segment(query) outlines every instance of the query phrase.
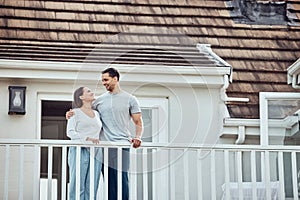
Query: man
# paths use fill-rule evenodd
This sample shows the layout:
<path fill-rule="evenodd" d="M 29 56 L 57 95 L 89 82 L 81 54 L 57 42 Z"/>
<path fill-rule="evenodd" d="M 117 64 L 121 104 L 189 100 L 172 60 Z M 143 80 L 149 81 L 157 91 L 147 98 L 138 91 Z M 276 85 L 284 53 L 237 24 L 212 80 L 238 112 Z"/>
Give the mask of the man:
<path fill-rule="evenodd" d="M 102 85 L 106 88 L 107 92 L 98 97 L 93 104 L 94 109 L 98 110 L 103 126 L 103 134 L 100 135 L 102 141 L 130 141 L 135 149 L 136 148 L 140 147 L 143 128 L 141 110 L 136 98 L 121 89 L 119 83 L 120 74 L 115 68 L 106 68 L 102 73 Z M 117 169 L 117 148 L 110 148 L 108 154 L 108 177 L 105 177 L 108 182 L 108 200 L 117 200 L 118 189 L 117 188 L 118 184 L 117 181 L 118 174 Z M 129 168 L 129 148 L 122 148 L 122 200 L 129 200 L 128 170 Z M 129 130 L 129 126 L 131 118 L 135 125 L 135 137 L 131 138 Z M 67 119 L 70 115 L 67 113 Z"/>
<path fill-rule="evenodd" d="M 100 118 L 103 124 L 103 134 L 100 140 L 109 141 L 127 141 L 131 137 L 129 131 L 129 126 L 131 118 L 135 125 L 135 137 L 129 140 L 133 143 L 133 148 L 138 148 L 141 144 L 141 137 L 143 128 L 141 112 L 137 99 L 133 96 L 121 90 L 119 83 L 120 76 L 118 71 L 112 67 L 102 71 L 102 83 L 108 92 L 97 98 L 93 104 L 95 108 L 100 114 Z M 108 200 L 117 200 L 117 173 L 117 149 L 111 148 L 108 153 L 109 158 L 108 169 Z M 126 148 L 122 150 L 122 200 L 129 200 L 128 172 L 129 166 L 129 149 Z"/>

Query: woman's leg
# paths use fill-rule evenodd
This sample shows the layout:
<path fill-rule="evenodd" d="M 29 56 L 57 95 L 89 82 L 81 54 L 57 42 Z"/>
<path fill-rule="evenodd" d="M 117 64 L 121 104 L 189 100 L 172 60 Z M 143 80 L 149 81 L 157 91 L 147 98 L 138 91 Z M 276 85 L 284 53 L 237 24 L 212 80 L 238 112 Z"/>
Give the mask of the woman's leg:
<path fill-rule="evenodd" d="M 76 147 L 71 147 L 69 148 L 68 157 L 69 175 L 69 189 L 68 187 L 69 193 L 69 200 L 75 200 L 76 186 Z"/>
<path fill-rule="evenodd" d="M 90 164 L 90 160 L 89 162 L 90 156 L 89 149 L 84 147 L 82 147 L 81 150 L 81 163 L 80 165 L 81 169 L 80 178 L 81 176 L 80 187 L 80 199 L 83 200 L 89 200 L 90 195 L 90 175 L 89 170 L 90 170 L 89 166 Z"/>

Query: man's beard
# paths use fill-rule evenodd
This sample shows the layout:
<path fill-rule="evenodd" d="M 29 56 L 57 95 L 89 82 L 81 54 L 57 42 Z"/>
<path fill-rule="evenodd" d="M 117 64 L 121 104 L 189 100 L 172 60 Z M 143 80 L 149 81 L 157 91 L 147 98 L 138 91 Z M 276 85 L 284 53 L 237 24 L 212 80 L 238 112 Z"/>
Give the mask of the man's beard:
<path fill-rule="evenodd" d="M 113 87 L 109 85 L 108 85 L 106 86 L 105 86 L 107 91 L 112 92 L 113 91 Z"/>

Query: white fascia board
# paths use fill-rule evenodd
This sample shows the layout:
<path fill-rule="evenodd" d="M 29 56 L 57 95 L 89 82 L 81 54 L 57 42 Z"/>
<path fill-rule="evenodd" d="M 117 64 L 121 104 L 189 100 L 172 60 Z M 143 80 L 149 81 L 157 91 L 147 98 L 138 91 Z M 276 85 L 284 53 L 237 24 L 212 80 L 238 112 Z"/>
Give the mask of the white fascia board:
<path fill-rule="evenodd" d="M 140 83 L 159 83 L 184 85 L 189 84 L 193 85 L 220 86 L 224 85 L 224 80 L 223 75 L 230 75 L 230 68 L 226 67 L 211 67 L 167 66 L 134 65 L 110 65 L 86 63 L 54 62 L 35 61 L 13 60 L 0 60 L 0 78 L 16 78 L 42 80 L 52 80 L 75 81 L 79 79 L 82 80 L 98 80 L 101 76 L 101 71 L 108 67 L 113 67 L 118 69 L 121 74 L 121 81 L 131 83 L 139 82 Z"/>

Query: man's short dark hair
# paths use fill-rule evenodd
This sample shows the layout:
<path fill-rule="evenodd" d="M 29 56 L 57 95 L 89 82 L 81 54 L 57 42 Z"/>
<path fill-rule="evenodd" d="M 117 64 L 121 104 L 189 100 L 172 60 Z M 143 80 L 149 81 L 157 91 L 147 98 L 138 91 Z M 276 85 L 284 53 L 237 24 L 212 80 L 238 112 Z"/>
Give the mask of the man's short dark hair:
<path fill-rule="evenodd" d="M 108 68 L 104 70 L 103 69 L 102 74 L 108 73 L 110 77 L 115 78 L 113 77 L 117 77 L 117 78 L 119 82 L 120 75 L 117 69 L 113 68 Z"/>

